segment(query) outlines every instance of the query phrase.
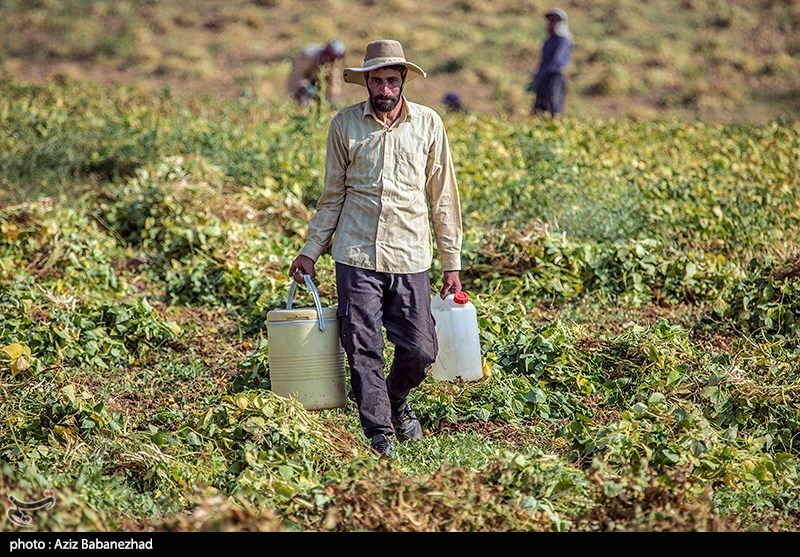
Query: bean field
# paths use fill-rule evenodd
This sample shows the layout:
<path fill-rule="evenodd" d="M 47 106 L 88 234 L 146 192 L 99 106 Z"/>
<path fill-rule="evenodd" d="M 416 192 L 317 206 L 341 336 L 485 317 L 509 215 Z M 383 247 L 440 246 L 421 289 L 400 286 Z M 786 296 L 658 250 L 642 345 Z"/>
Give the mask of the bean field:
<path fill-rule="evenodd" d="M 462 281 L 478 311 L 485 378 L 472 383 L 426 380 L 411 400 L 427 435 L 421 442 L 398 444 L 396 461 L 376 460 L 362 436 L 352 400 L 343 408 L 311 411 L 270 391 L 266 313 L 286 303 L 288 265 L 303 244 L 307 221 L 323 186 L 325 133 L 334 109 L 324 103 L 308 112 L 250 95 L 232 99 L 159 93 L 73 81 L 36 84 L 5 80 L 0 95 L 0 494 L 31 502 L 54 490 L 56 506 L 33 514 L 33 530 L 146 531 L 240 530 L 255 531 L 793 531 L 800 527 L 800 403 L 800 243 L 799 125 L 787 119 L 736 125 L 660 119 L 525 118 L 463 114 L 444 114 L 461 193 L 464 230 Z M 324 305 L 336 304 L 332 262 L 326 254 L 319 260 L 317 285 Z M 439 284 L 442 271 L 436 262 L 430 276 Z M 3 530 L 15 529 L 4 512 Z M 314 305 L 299 289 L 298 302 Z"/>

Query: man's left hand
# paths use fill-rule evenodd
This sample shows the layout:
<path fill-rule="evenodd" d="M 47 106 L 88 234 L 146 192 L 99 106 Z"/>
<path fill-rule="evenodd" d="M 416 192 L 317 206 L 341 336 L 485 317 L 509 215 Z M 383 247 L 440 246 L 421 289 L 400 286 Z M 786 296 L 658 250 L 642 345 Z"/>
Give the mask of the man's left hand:
<path fill-rule="evenodd" d="M 444 299 L 450 293 L 454 294 L 460 292 L 462 289 L 460 279 L 459 271 L 444 271 L 443 275 L 444 275 L 443 285 L 439 295 Z"/>

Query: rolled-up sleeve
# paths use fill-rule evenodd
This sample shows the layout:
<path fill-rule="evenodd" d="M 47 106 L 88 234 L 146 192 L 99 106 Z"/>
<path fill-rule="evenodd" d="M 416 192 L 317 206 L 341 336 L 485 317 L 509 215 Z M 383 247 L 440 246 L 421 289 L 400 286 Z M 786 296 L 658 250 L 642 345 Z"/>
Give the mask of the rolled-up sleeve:
<path fill-rule="evenodd" d="M 309 221 L 307 239 L 300 253 L 316 261 L 329 247 L 340 216 L 345 199 L 345 182 L 348 157 L 346 145 L 343 139 L 341 123 L 338 118 L 334 118 L 329 127 L 326 144 L 326 162 L 323 192 L 316 206 L 316 212 Z"/>
<path fill-rule="evenodd" d="M 454 166 L 445 129 L 441 120 L 437 118 L 437 127 L 434 132 L 434 139 L 428 151 L 426 197 L 431 209 L 431 219 L 435 238 L 443 271 L 461 270 L 462 225 L 459 194 Z"/>

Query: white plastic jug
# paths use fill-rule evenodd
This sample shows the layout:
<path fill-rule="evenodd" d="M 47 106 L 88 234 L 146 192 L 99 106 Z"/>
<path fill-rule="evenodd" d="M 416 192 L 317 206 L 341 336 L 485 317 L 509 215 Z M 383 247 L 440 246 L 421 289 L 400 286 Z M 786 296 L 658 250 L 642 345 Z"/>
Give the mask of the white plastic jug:
<path fill-rule="evenodd" d="M 336 306 L 323 308 L 316 289 L 309 275 L 303 276 L 314 297 L 316 308 L 292 308 L 293 298 L 297 283 L 293 281 L 288 294 L 286 309 L 272 310 L 267 313 L 267 327 L 269 354 L 269 373 L 272 392 L 286 398 L 294 396 L 308 410 L 339 408 L 346 406 L 345 355 L 339 339 Z"/>
<path fill-rule="evenodd" d="M 432 376 L 437 380 L 452 381 L 459 378 L 466 381 L 473 381 L 483 378 L 482 361 L 476 308 L 469 300 L 468 293 L 461 291 L 454 295 L 449 293 L 444 300 L 438 294 L 431 299 L 431 311 L 436 323 L 436 330 L 439 348 L 438 356 L 431 369 Z"/>

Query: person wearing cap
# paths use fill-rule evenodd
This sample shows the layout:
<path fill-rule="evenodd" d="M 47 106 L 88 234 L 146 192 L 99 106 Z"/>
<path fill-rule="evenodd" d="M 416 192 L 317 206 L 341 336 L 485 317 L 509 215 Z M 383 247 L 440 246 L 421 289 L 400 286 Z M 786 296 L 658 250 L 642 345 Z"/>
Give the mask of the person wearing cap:
<path fill-rule="evenodd" d="M 302 106 L 307 107 L 311 101 L 319 98 L 319 89 L 323 82 L 325 98 L 331 103 L 335 103 L 340 95 L 340 77 L 346 50 L 342 41 L 334 39 L 325 44 L 313 44 L 306 46 L 294 60 L 287 81 L 287 89 L 296 102 Z"/>
<path fill-rule="evenodd" d="M 543 45 L 540 63 L 528 86 L 529 91 L 535 92 L 535 99 L 532 109 L 532 113 L 548 112 L 553 116 L 563 113 L 566 91 L 566 79 L 563 71 L 569 61 L 572 47 L 572 36 L 568 29 L 567 14 L 561 9 L 555 8 L 549 10 L 545 13 L 548 36 Z"/>
<path fill-rule="evenodd" d="M 362 67 L 343 68 L 343 81 L 365 87 L 368 99 L 337 111 L 330 124 L 327 137 L 324 188 L 309 224 L 306 242 L 288 272 L 298 283 L 304 283 L 303 274 L 315 277 L 315 262 L 328 249 L 335 264 L 340 340 L 349 361 L 352 387 L 363 431 L 377 454 L 393 457 L 392 436 L 402 441 L 422 439 L 424 430 L 408 402 L 409 393 L 423 382 L 439 351 L 431 308 L 431 271 L 434 236 L 444 273 L 439 296 L 460 292 L 462 225 L 456 176 L 442 117 L 431 108 L 409 101 L 403 93 L 407 82 L 427 75 L 420 67 L 406 59 L 401 44 L 395 40 L 379 40 L 368 43 Z M 388 375 L 385 374 L 383 328 L 395 351 Z"/>

